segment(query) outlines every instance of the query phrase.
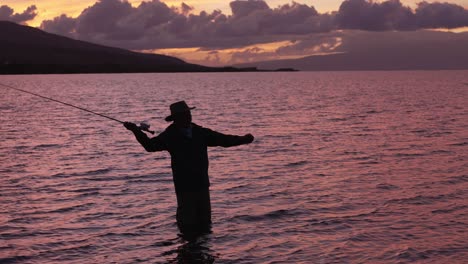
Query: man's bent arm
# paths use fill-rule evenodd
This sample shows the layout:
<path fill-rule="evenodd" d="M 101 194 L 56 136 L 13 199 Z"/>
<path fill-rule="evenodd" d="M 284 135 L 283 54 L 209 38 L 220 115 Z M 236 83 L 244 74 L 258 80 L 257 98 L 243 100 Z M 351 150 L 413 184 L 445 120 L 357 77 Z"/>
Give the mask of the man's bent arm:
<path fill-rule="evenodd" d="M 164 137 L 164 132 L 159 135 L 155 137 L 150 139 L 146 134 L 139 129 L 134 127 L 131 125 L 126 125 L 126 128 L 130 130 L 134 133 L 135 137 L 139 143 L 143 146 L 146 151 L 151 152 L 166 150 L 166 145 L 163 139 Z"/>

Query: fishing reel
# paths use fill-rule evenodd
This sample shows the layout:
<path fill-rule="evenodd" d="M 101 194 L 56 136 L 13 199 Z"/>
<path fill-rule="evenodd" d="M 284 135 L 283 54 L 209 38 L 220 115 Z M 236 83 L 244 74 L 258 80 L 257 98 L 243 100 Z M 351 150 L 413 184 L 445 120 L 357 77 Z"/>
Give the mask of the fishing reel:
<path fill-rule="evenodd" d="M 150 126 L 149 124 L 145 123 L 142 122 L 138 127 L 140 130 L 151 133 L 152 134 L 156 133 L 154 132 L 156 131 L 149 130 Z"/>

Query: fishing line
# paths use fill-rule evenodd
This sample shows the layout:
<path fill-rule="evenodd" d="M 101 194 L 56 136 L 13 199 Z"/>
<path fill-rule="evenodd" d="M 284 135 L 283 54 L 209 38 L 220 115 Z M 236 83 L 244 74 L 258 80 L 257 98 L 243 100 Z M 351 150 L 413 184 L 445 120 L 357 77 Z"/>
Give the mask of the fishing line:
<path fill-rule="evenodd" d="M 112 117 L 89 110 L 82 107 L 81 107 L 68 103 L 52 98 L 48 97 L 35 93 L 21 89 L 4 84 L 0 83 L 0 86 L 25 93 L 39 97 L 45 99 L 65 105 L 96 115 L 112 120 L 118 122 L 122 124 L 125 123 L 125 122 Z M 150 132 L 150 133 L 154 134 L 154 131 L 150 131 L 149 129 L 150 125 L 142 123 L 139 128 L 144 131 Z"/>

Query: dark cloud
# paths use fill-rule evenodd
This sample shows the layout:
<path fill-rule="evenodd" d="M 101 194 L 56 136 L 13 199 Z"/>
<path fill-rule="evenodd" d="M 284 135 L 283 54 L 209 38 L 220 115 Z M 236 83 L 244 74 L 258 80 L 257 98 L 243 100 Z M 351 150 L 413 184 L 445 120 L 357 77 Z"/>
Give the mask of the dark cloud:
<path fill-rule="evenodd" d="M 177 47 L 233 47 L 263 42 L 276 41 L 281 38 L 287 39 L 288 35 L 303 34 L 314 32 L 323 32 L 331 30 L 333 25 L 331 16 L 327 14 L 321 15 L 313 7 L 296 3 L 288 4 L 272 9 L 262 0 L 237 1 L 231 2 L 233 16 L 228 16 L 217 10 L 210 13 L 203 11 L 198 14 L 192 14 L 193 8 L 183 3 L 179 8 L 169 7 L 158 0 L 143 2 L 137 7 L 132 7 L 127 1 L 111 0 L 101 0 L 84 10 L 77 18 L 73 19 L 63 15 L 52 20 L 47 20 L 42 23 L 41 28 L 49 32 L 70 36 L 75 38 L 99 43 L 133 49 L 147 49 Z"/>
<path fill-rule="evenodd" d="M 61 16 L 57 17 L 56 16 L 53 20 L 49 20 L 43 21 L 41 27 L 43 28 L 47 28 L 47 31 L 57 34 L 67 36 L 72 36 L 73 32 L 75 31 L 76 25 L 76 19 L 67 16 L 63 14 Z"/>
<path fill-rule="evenodd" d="M 181 11 L 182 11 L 181 13 L 185 15 L 189 14 L 194 8 L 184 3 L 182 3 L 181 6 Z"/>
<path fill-rule="evenodd" d="M 255 15 L 257 12 L 266 11 L 270 9 L 266 2 L 259 0 L 249 0 L 247 1 L 234 1 L 230 3 L 230 5 L 232 12 L 234 18 L 238 18 L 245 17 L 251 15 Z"/>
<path fill-rule="evenodd" d="M 13 22 L 22 24 L 33 19 L 37 16 L 37 12 L 36 11 L 37 9 L 35 5 L 29 6 L 24 12 L 20 14 L 18 13 L 14 13 L 14 10 L 8 6 L 4 5 L 0 7 L 0 20 L 10 21 Z"/>
<path fill-rule="evenodd" d="M 323 31 L 328 31 L 332 29 L 330 23 L 326 28 L 327 23 L 321 23 L 327 15 L 320 16 L 314 7 L 296 3 L 282 5 L 277 8 L 272 9 L 263 1 L 251 0 L 249 1 L 237 1 L 231 2 L 232 16 L 228 18 L 227 24 L 232 30 L 232 32 L 239 36 L 266 35 L 305 34 Z"/>
<path fill-rule="evenodd" d="M 321 14 L 317 12 L 313 6 L 293 2 L 272 9 L 265 1 L 260 0 L 234 1 L 230 3 L 232 15 L 227 15 L 218 10 L 210 12 L 203 11 L 197 14 L 193 14 L 193 8 L 185 4 L 178 7 L 171 7 L 158 0 L 143 2 L 138 7 L 133 7 L 125 0 L 101 0 L 86 9 L 76 18 L 71 18 L 64 15 L 42 23 L 41 28 L 50 32 L 67 35 L 79 39 L 114 46 L 139 50 L 163 48 L 200 47 L 207 49 L 235 47 L 292 39 L 291 37 L 306 36 L 313 34 L 329 32 L 342 29 L 354 29 L 374 31 L 397 30 L 415 30 L 423 28 L 450 28 L 468 26 L 468 11 L 460 6 L 447 3 L 433 3 L 421 2 L 415 10 L 403 5 L 399 0 L 376 2 L 365 0 L 345 0 L 337 12 Z M 250 50 L 249 53 L 259 53 L 259 50 Z"/>
<path fill-rule="evenodd" d="M 123 31 L 125 27 L 131 27 L 135 18 L 132 14 L 133 8 L 130 3 L 113 0 L 101 0 L 92 6 L 87 8 L 81 13 L 76 22 L 76 27 L 75 29 L 76 33 L 80 38 L 105 41 L 106 39 L 111 40 L 124 38 L 125 32 Z M 150 23 L 150 17 L 147 22 Z M 145 26 L 140 24 L 140 27 Z M 133 36 L 138 38 L 138 35 Z"/>
<path fill-rule="evenodd" d="M 380 3 L 363 0 L 346 0 L 341 5 L 336 17 L 337 27 L 341 29 L 353 29 L 377 31 L 390 30 L 408 30 L 438 28 L 454 28 L 468 26 L 468 10 L 458 5 L 447 3 L 433 3 L 423 2 L 419 3 L 417 8 L 414 12 L 408 7 L 403 6 L 399 0 L 393 0 L 385 1 Z"/>
<path fill-rule="evenodd" d="M 342 3 L 336 16 L 337 27 L 343 29 L 355 29 L 381 31 L 386 30 L 398 30 L 415 28 L 414 21 L 414 15 L 410 8 L 403 6 L 399 0 L 391 0 L 380 3 L 363 0 L 347 0 Z"/>
<path fill-rule="evenodd" d="M 460 6 L 448 3 L 434 3 L 420 2 L 415 12 L 415 16 L 417 21 L 417 25 L 422 28 L 454 28 L 468 26 L 468 10 L 467 10 Z"/>

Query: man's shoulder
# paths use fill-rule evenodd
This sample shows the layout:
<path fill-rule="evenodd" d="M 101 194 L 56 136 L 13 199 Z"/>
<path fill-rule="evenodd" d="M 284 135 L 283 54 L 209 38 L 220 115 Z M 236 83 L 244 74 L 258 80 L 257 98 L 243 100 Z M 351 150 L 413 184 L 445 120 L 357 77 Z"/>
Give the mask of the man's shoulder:
<path fill-rule="evenodd" d="M 212 131 L 211 129 L 204 127 L 194 123 L 192 123 L 192 128 L 193 130 L 206 131 Z"/>
<path fill-rule="evenodd" d="M 195 123 L 191 123 L 192 128 L 199 129 L 203 129 L 205 128 Z"/>
<path fill-rule="evenodd" d="M 175 129 L 175 126 L 172 124 L 168 126 L 164 129 L 165 130 L 161 132 L 160 135 L 168 135 L 174 133 Z"/>
<path fill-rule="evenodd" d="M 178 127 L 173 124 L 170 124 L 161 134 L 175 135 L 174 134 L 178 135 L 180 132 Z M 194 123 L 191 123 L 191 127 L 192 131 L 204 132 L 209 131 L 207 132 L 212 131 L 209 129 Z"/>

